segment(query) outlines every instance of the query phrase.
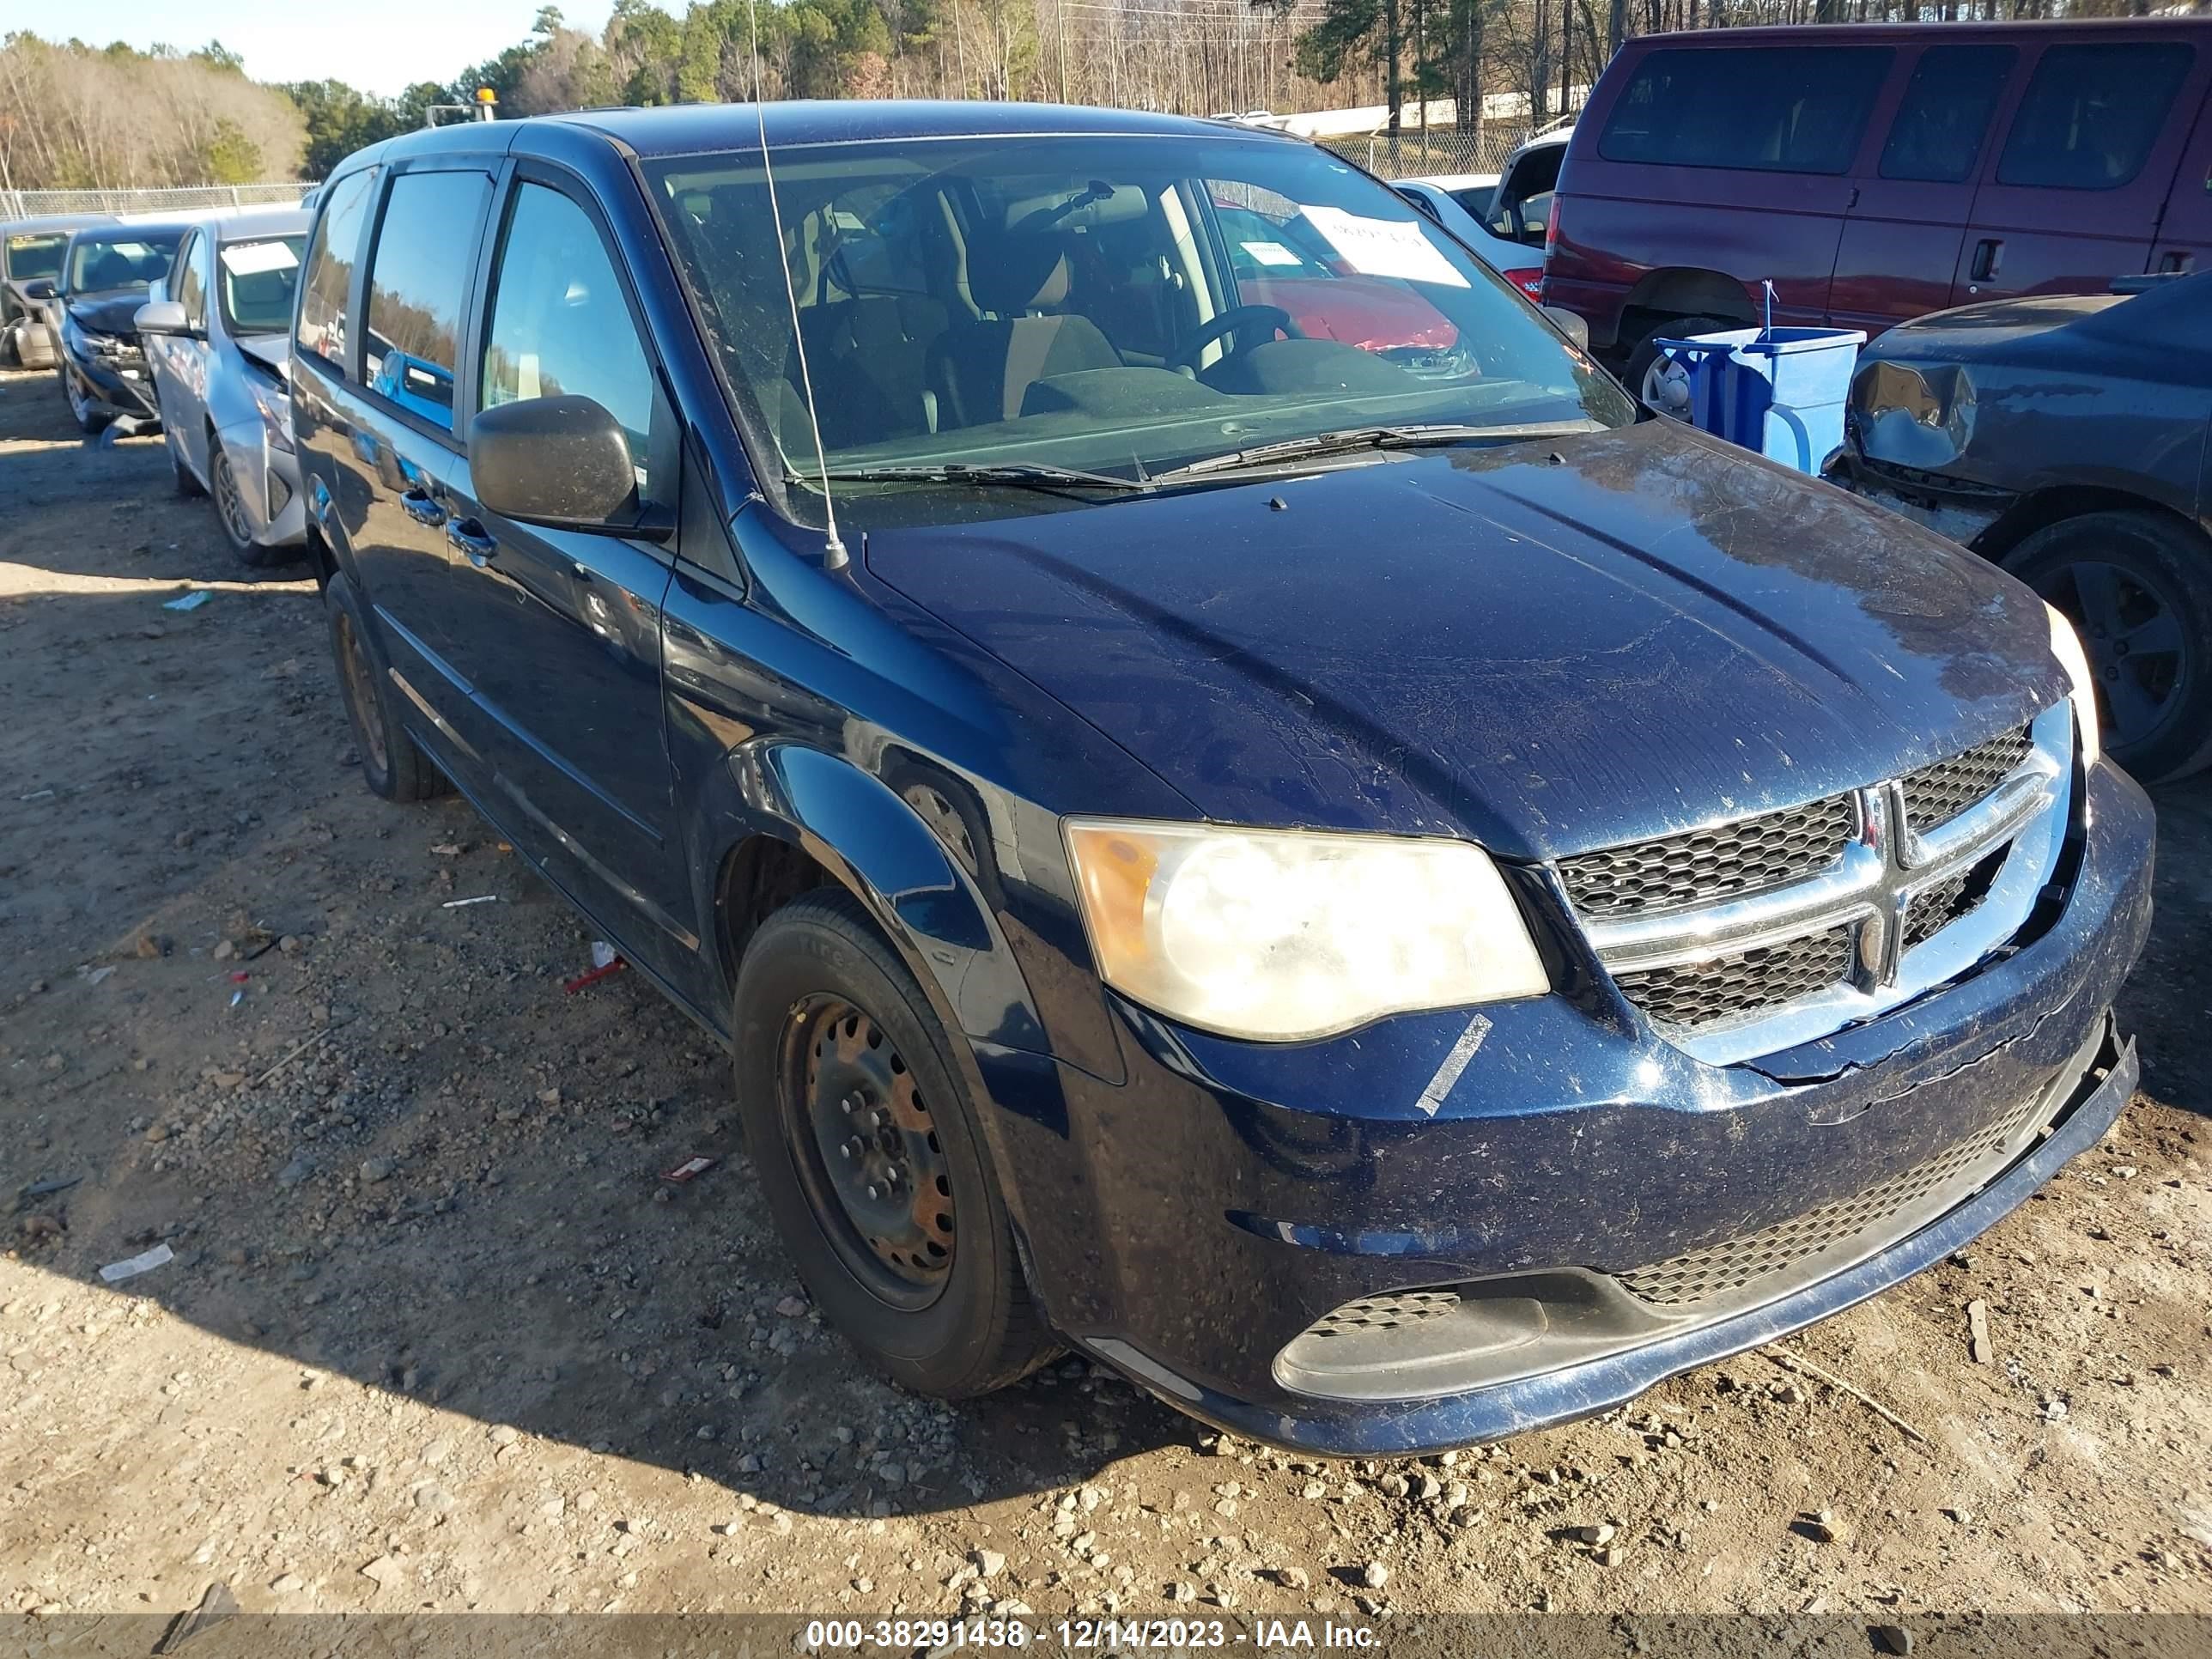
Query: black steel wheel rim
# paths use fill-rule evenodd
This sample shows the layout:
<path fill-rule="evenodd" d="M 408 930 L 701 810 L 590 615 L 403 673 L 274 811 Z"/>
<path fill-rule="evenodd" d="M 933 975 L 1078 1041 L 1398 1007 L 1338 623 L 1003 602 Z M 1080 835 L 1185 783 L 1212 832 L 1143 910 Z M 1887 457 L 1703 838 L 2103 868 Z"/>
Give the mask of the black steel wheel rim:
<path fill-rule="evenodd" d="M 940 1144 L 932 1109 L 910 1068 L 878 1021 L 842 997 L 820 993 L 796 1003 L 785 1022 L 779 1074 L 780 1104 L 788 1139 L 811 1206 L 841 1260 L 879 1301 L 907 1311 L 926 1309 L 941 1297 L 950 1275 L 955 1245 L 955 1217 L 950 1167 Z"/>
<path fill-rule="evenodd" d="M 228 536 L 235 544 L 242 548 L 251 544 L 252 530 L 234 472 L 226 456 L 217 453 L 212 456 L 210 467 L 218 512 Z"/>
<path fill-rule="evenodd" d="M 2055 570 L 2037 584 L 2039 593 L 2075 623 L 2094 673 L 2106 741 L 2114 747 L 2139 744 L 2151 738 L 2166 725 L 2191 693 L 2196 675 L 2202 672 L 2177 603 L 2149 574 L 2133 566 L 2081 559 Z"/>
<path fill-rule="evenodd" d="M 380 774 L 388 770 L 388 751 L 380 703 L 376 697 L 372 670 L 350 618 L 341 611 L 337 620 L 340 664 L 348 698 L 359 732 L 375 769 Z"/>

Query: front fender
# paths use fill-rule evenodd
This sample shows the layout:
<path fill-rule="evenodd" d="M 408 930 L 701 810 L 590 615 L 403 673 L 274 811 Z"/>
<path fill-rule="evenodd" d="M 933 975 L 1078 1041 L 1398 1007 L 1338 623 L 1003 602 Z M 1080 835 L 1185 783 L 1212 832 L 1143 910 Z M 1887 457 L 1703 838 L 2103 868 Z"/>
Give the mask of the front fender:
<path fill-rule="evenodd" d="M 745 834 L 771 834 L 799 846 L 866 905 L 951 1025 L 969 1038 L 1041 1054 L 1051 1047 L 1032 995 L 996 918 L 977 884 L 908 804 L 878 779 L 845 759 L 799 744 L 778 741 L 743 746 L 728 757 L 729 811 L 714 816 L 744 824 Z"/>

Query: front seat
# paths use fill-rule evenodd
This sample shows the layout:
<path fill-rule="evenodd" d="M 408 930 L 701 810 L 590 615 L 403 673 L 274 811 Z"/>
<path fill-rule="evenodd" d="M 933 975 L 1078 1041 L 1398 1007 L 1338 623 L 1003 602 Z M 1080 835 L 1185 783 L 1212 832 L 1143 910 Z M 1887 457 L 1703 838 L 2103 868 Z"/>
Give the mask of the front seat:
<path fill-rule="evenodd" d="M 1121 357 L 1098 327 L 1085 316 L 1057 311 L 1066 301 L 1071 276 L 1067 252 L 1057 234 L 1012 233 L 970 246 L 969 290 L 984 313 L 978 320 L 954 326 L 933 356 L 931 377 L 940 406 L 939 428 L 979 425 L 1016 418 L 1030 385 L 1056 374 L 1122 366 Z"/>

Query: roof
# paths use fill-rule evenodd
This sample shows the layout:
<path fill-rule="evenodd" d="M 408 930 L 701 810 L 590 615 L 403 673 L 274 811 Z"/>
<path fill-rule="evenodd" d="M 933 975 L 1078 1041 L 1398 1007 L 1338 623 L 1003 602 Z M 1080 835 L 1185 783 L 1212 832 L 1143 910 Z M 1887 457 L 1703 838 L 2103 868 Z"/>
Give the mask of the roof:
<path fill-rule="evenodd" d="M 0 222 L 0 236 L 41 232 L 61 233 L 117 222 L 114 215 L 89 213 L 86 214 L 33 216 Z"/>
<path fill-rule="evenodd" d="M 1631 47 L 1801 45 L 1843 45 L 1930 40 L 1960 40 L 1983 37 L 2012 38 L 2026 32 L 2048 33 L 2078 40 L 2092 32 L 2121 33 L 2141 36 L 2170 35 L 2177 32 L 2200 33 L 2212 38 L 2212 17 L 2148 16 L 2144 17 L 1992 21 L 1797 25 L 1700 31 L 1635 37 L 1625 44 Z"/>
<path fill-rule="evenodd" d="M 598 109 L 495 123 L 461 123 L 399 136 L 373 149 L 377 158 L 395 161 L 413 154 L 467 150 L 505 151 L 535 128 L 562 125 L 597 132 L 647 157 L 757 148 L 763 125 L 773 149 L 826 143 L 973 137 L 1122 136 L 1294 142 L 1279 133 L 1195 118 L 1037 103 L 854 100 Z"/>
<path fill-rule="evenodd" d="M 311 209 L 288 207 L 253 210 L 214 216 L 205 222 L 215 231 L 218 243 L 223 243 L 307 233 L 312 225 L 314 215 Z"/>
<path fill-rule="evenodd" d="M 190 216 L 167 219 L 137 219 L 127 221 L 113 219 L 82 225 L 72 234 L 72 237 L 90 234 L 108 234 L 141 236 L 149 235 L 181 234 L 198 222 Z"/>

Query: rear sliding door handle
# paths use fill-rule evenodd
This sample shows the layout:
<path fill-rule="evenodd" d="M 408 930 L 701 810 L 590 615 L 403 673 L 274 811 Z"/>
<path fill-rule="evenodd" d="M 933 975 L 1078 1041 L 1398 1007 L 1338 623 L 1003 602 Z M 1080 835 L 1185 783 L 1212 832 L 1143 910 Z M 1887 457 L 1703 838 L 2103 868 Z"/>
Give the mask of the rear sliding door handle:
<path fill-rule="evenodd" d="M 2001 268 L 2003 243 L 2002 239 L 1982 239 L 1978 242 L 1970 270 L 1971 278 L 1977 282 L 1990 280 L 1997 275 Z"/>
<path fill-rule="evenodd" d="M 424 526 L 435 526 L 444 522 L 447 515 L 444 507 L 419 489 L 410 488 L 399 496 L 400 504 L 410 518 Z"/>
<path fill-rule="evenodd" d="M 472 565 L 481 568 L 489 562 L 497 551 L 497 544 L 475 519 L 466 518 L 452 521 L 446 526 L 448 543 L 468 558 Z"/>

